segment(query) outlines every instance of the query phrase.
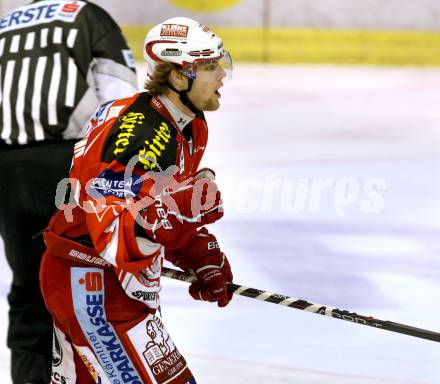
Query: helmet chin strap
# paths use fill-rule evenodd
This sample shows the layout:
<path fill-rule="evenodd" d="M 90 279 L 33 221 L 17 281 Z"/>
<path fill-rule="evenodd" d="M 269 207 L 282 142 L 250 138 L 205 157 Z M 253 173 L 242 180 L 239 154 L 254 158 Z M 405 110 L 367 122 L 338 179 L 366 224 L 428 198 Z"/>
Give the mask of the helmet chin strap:
<path fill-rule="evenodd" d="M 196 116 L 196 117 L 201 115 L 202 111 L 197 108 L 191 101 L 189 98 L 188 94 L 190 91 L 192 87 L 193 83 L 193 79 L 187 77 L 188 81 L 188 88 L 185 90 L 179 90 L 172 85 L 169 81 L 166 82 L 167 86 L 177 93 L 178 93 L 180 99 L 182 103 L 190 109 Z"/>

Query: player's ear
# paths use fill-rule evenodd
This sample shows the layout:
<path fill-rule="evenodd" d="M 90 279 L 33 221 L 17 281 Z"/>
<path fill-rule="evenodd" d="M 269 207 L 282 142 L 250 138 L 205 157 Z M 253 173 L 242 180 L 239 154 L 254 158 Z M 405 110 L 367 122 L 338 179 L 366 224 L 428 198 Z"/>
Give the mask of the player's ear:
<path fill-rule="evenodd" d="M 175 88 L 179 90 L 183 90 L 187 88 L 188 86 L 188 80 L 180 71 L 176 69 L 172 69 L 169 75 L 169 81 Z"/>

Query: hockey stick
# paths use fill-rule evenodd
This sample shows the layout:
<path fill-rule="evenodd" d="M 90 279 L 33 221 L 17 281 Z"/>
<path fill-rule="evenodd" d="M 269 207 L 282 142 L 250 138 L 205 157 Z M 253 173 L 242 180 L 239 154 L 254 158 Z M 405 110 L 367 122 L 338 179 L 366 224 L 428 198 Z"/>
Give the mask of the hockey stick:
<path fill-rule="evenodd" d="M 276 304 L 294 308 L 301 310 L 355 323 L 382 329 L 424 339 L 440 342 L 440 333 L 394 322 L 377 319 L 370 316 L 364 316 L 345 310 L 337 309 L 319 304 L 315 304 L 299 299 L 265 291 L 247 287 L 232 283 L 228 283 L 228 290 L 233 293 L 239 295 Z M 189 283 L 196 281 L 196 277 L 188 273 L 164 267 L 162 269 L 162 276 L 178 280 Z"/>

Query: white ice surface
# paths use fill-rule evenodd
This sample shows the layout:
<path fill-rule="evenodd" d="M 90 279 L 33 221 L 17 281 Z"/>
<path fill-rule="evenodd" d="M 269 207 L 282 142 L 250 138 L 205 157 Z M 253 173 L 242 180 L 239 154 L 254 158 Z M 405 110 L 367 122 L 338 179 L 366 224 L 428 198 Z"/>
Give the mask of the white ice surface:
<path fill-rule="evenodd" d="M 439 69 L 241 66 L 234 69 L 234 78 L 223 87 L 220 112 L 207 114 L 211 134 L 204 164 L 215 169 L 225 202 L 225 217 L 211 227 L 232 264 L 236 282 L 383 319 L 440 331 L 440 193 L 440 73 Z M 190 300 L 184 283 L 163 280 L 162 304 L 165 324 L 201 384 L 240 383 L 313 384 L 317 383 L 378 384 L 436 384 L 440 382 L 440 344 L 236 296 L 226 309 Z M 10 277 L 4 258 L 0 258 L 0 378 L 7 384 L 9 354 L 5 346 L 7 306 L 5 301 Z M 382 186 L 373 197 L 366 186 L 370 179 L 378 179 Z M 377 203 L 377 213 L 365 212 L 372 203 Z M 145 67 L 140 67 L 139 77 L 145 76 Z M 327 186 L 319 193 L 319 183 Z"/>

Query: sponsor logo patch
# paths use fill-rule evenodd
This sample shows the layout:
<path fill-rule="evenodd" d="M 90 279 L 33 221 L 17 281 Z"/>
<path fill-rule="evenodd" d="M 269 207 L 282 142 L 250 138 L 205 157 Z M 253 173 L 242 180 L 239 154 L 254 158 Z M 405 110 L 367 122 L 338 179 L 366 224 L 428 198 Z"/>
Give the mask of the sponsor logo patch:
<path fill-rule="evenodd" d="M 145 140 L 143 148 L 139 152 L 139 161 L 142 165 L 145 170 L 153 170 L 157 169 L 158 160 L 162 155 L 163 151 L 165 151 L 170 141 L 171 137 L 171 130 L 166 122 L 162 122 L 159 128 L 154 129 L 155 134 L 153 138 L 149 140 Z"/>
<path fill-rule="evenodd" d="M 163 24 L 161 28 L 160 36 L 165 37 L 177 37 L 186 38 L 188 34 L 188 31 L 189 27 L 184 25 L 174 24 Z"/>
<path fill-rule="evenodd" d="M 111 383 L 119 383 L 142 384 L 140 377 L 123 346 L 112 325 L 106 320 L 104 285 L 104 273 L 102 269 L 88 268 L 79 268 L 75 267 L 71 269 L 71 283 L 73 304 L 76 317 L 84 335 L 87 339 L 105 374 Z"/>
<path fill-rule="evenodd" d="M 76 13 L 80 8 L 79 4 L 75 3 L 67 3 L 62 7 L 61 12 L 66 13 Z"/>
<path fill-rule="evenodd" d="M 141 124 L 145 118 L 144 114 L 137 112 L 130 112 L 123 116 L 119 118 L 120 125 L 119 126 L 119 131 L 117 135 L 117 139 L 114 144 L 115 148 L 113 151 L 113 155 L 117 156 L 124 152 L 127 147 L 131 142 L 131 138 L 135 136 L 135 132 L 136 126 Z"/>
<path fill-rule="evenodd" d="M 0 32 L 14 30 L 51 22 L 57 20 L 65 22 L 74 22 L 79 12 L 86 3 L 81 1 L 71 2 L 64 2 L 42 1 L 18 9 L 13 11 L 0 20 Z"/>
<path fill-rule="evenodd" d="M 149 374 L 159 383 L 163 383 L 171 381 L 177 376 L 183 373 L 187 368 L 187 364 L 184 358 L 180 353 L 171 339 L 160 318 L 150 314 L 147 318 L 138 324 L 127 332 L 130 341 L 138 353 L 141 360 Z"/>
<path fill-rule="evenodd" d="M 122 287 L 128 296 L 145 304 L 150 308 L 158 309 L 159 305 L 159 296 L 160 288 L 159 284 L 160 278 L 160 271 L 158 277 L 153 280 L 154 277 L 151 273 L 148 268 L 146 268 L 135 276 L 133 274 L 126 272 L 121 272 L 118 277 Z M 156 258 L 155 265 L 159 260 L 159 264 L 163 258 L 162 255 Z"/>
<path fill-rule="evenodd" d="M 176 164 L 176 160 L 178 141 L 178 130 L 155 111 L 156 106 L 160 102 L 154 103 L 155 98 L 151 98 L 151 96 L 142 93 L 134 101 L 118 118 L 111 127 L 111 132 L 107 137 L 104 152 L 102 160 L 109 163 L 116 159 L 120 164 L 128 166 L 130 164 L 145 171 L 159 172 L 165 170 L 170 166 Z"/>
<path fill-rule="evenodd" d="M 119 172 L 117 173 L 110 170 L 105 170 L 96 178 L 92 180 L 89 191 L 89 195 L 96 198 L 110 196 L 114 196 L 120 198 L 136 197 L 139 194 L 141 187 L 140 177 L 133 174 L 129 175 L 125 179 L 125 173 Z"/>
<path fill-rule="evenodd" d="M 141 301 L 149 302 L 150 301 L 156 301 L 158 297 L 158 292 L 152 291 L 154 292 L 152 292 L 145 290 L 139 290 L 132 292 L 132 296 L 137 299 Z"/>
<path fill-rule="evenodd" d="M 109 267 L 112 265 L 103 259 L 104 258 L 89 255 L 85 253 L 81 252 L 77 250 L 71 249 L 68 254 L 70 257 L 83 261 L 87 263 L 93 264 L 101 266 Z"/>

